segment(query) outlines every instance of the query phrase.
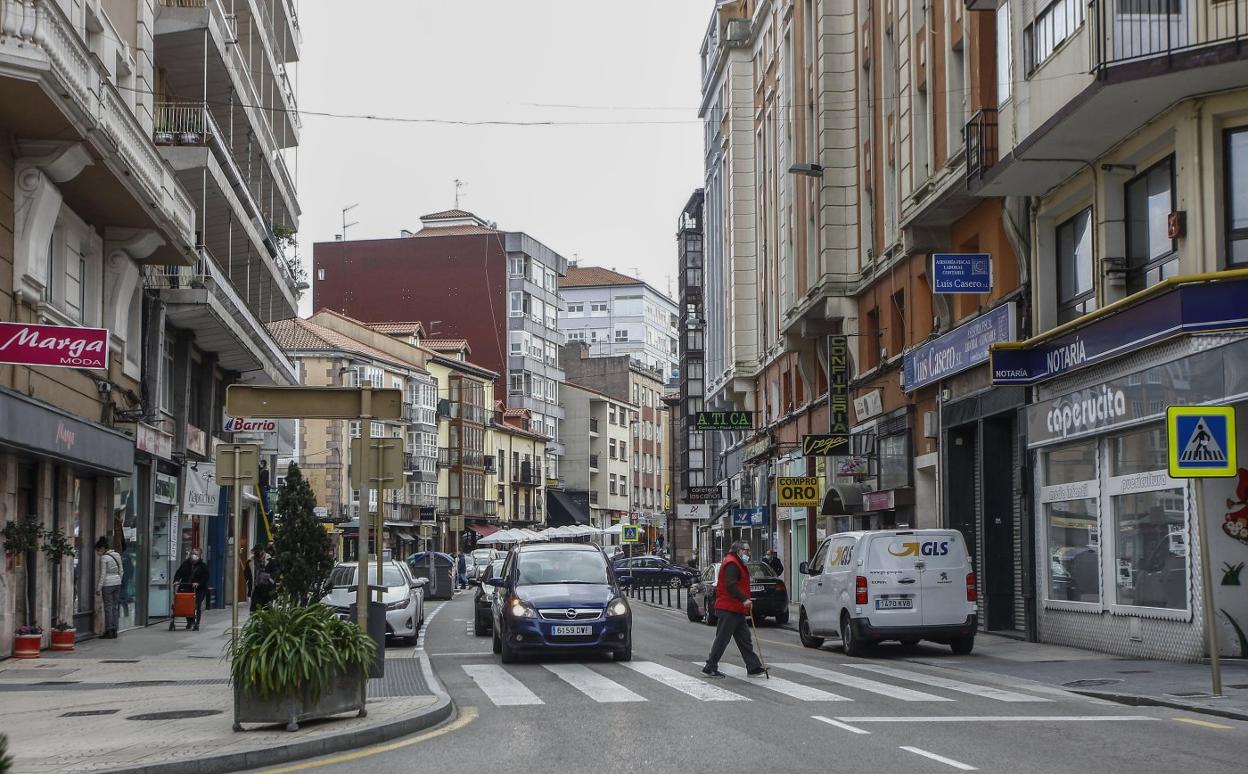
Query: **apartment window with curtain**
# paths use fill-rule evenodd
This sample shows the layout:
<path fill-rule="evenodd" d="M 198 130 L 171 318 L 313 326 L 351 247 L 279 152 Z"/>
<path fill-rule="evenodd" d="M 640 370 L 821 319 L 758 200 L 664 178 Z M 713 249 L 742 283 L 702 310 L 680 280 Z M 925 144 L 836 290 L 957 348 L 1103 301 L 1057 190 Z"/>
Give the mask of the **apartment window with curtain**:
<path fill-rule="evenodd" d="M 1174 209 L 1174 184 L 1173 157 L 1169 157 L 1154 165 L 1127 183 L 1124 190 L 1126 210 L 1128 271 L 1127 290 L 1132 294 L 1178 274 L 1178 256 L 1175 242 L 1168 237 L 1168 216 Z"/>
<path fill-rule="evenodd" d="M 1058 322 L 1063 323 L 1090 312 L 1095 306 L 1093 285 L 1092 224 L 1092 208 L 1088 207 L 1058 226 L 1056 230 L 1057 270 L 1057 292 Z"/>
<path fill-rule="evenodd" d="M 1248 266 L 1248 127 L 1240 127 L 1226 132 L 1224 165 L 1226 209 L 1225 215 L 1226 231 L 1226 261 L 1229 266 L 1238 267 Z"/>

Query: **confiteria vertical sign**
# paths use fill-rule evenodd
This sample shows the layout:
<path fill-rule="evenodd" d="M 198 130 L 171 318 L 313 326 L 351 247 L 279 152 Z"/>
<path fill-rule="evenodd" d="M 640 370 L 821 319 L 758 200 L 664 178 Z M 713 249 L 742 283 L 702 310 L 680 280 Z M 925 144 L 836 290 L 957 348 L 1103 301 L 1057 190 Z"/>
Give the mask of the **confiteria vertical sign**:
<path fill-rule="evenodd" d="M 108 345 L 108 330 L 103 328 L 89 328 L 0 322 L 0 362 L 37 366 L 66 367 L 103 370 L 107 369 Z"/>

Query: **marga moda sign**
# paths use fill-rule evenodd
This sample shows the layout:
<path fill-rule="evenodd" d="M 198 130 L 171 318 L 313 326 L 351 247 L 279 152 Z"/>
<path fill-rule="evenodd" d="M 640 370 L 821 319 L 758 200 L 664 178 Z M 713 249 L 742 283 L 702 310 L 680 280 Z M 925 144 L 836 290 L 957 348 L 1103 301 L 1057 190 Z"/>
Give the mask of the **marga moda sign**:
<path fill-rule="evenodd" d="M 0 322 L 0 362 L 20 364 L 30 366 L 46 366 L 106 370 L 108 353 L 108 330 L 103 328 L 87 328 Z"/>

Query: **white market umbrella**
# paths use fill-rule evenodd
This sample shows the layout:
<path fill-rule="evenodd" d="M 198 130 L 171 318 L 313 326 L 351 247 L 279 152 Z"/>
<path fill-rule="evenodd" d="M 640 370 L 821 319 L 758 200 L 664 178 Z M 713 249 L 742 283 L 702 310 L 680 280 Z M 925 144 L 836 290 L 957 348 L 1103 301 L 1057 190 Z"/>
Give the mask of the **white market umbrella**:
<path fill-rule="evenodd" d="M 617 523 L 601 531 L 603 535 L 620 535 L 622 530 L 622 524 Z"/>

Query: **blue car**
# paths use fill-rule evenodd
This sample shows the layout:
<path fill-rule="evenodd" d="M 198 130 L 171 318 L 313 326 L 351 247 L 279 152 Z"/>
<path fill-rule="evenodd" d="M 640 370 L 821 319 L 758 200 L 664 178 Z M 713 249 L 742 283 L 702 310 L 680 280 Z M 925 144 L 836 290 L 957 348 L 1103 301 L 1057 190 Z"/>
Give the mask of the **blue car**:
<path fill-rule="evenodd" d="M 499 575 L 484 582 L 496 588 L 492 601 L 493 649 L 504 663 L 514 663 L 522 654 L 584 652 L 610 653 L 618 662 L 632 660 L 631 609 L 622 594 L 605 556 L 598 547 L 586 544 L 545 543 L 518 546 L 510 552 Z"/>

